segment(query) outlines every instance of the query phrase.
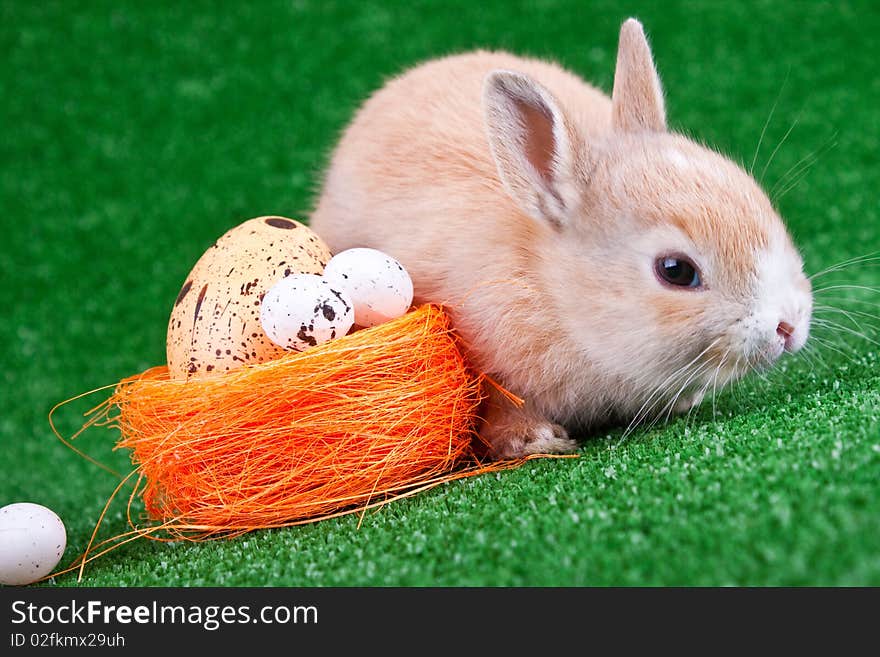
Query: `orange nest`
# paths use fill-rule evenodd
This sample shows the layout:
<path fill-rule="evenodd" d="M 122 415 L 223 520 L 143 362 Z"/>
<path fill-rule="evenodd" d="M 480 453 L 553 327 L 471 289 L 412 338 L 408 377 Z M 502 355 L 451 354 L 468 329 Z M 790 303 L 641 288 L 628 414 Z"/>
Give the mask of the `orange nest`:
<path fill-rule="evenodd" d="M 448 317 L 438 306 L 425 305 L 396 320 L 331 341 L 307 351 L 235 370 L 218 377 L 185 381 L 171 380 L 164 365 L 121 381 L 104 407 L 119 409 L 108 423 L 121 429 L 118 447 L 131 449 L 142 496 L 151 518 L 172 535 L 206 537 L 297 524 L 367 508 L 468 473 L 500 468 L 496 465 L 453 471 L 470 458 L 482 380 L 468 369 L 450 327 Z"/>

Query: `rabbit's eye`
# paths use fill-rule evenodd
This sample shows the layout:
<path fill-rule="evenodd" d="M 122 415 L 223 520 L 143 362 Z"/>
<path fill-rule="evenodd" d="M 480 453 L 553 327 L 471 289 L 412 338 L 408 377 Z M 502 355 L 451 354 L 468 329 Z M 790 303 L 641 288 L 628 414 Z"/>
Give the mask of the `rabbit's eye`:
<path fill-rule="evenodd" d="M 655 272 L 661 282 L 679 287 L 693 288 L 697 288 L 702 285 L 699 273 L 695 265 L 686 257 L 679 255 L 667 255 L 657 259 L 655 265 Z"/>

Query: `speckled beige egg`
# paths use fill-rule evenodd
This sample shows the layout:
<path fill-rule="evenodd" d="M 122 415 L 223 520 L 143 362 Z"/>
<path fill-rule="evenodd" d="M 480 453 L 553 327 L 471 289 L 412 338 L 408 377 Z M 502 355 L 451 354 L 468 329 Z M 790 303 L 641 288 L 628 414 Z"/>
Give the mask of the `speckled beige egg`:
<path fill-rule="evenodd" d="M 262 329 L 260 321 L 260 304 L 266 291 L 282 278 L 295 273 L 321 274 L 330 256 L 329 249 L 317 235 L 303 224 L 283 217 L 269 216 L 249 220 L 225 233 L 198 261 L 183 285 L 172 310 L 167 333 L 167 360 L 171 378 L 182 379 L 219 375 L 245 364 L 267 361 L 283 355 L 285 351 L 271 342 Z"/>

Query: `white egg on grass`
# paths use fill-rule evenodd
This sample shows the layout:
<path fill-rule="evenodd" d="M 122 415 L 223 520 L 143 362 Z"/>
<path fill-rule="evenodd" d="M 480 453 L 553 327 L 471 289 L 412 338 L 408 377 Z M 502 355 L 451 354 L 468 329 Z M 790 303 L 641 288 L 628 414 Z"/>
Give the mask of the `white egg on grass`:
<path fill-rule="evenodd" d="M 313 274 L 293 274 L 281 279 L 266 292 L 261 303 L 260 319 L 263 330 L 272 342 L 288 350 L 301 351 L 347 334 L 354 322 L 354 305 L 347 293 L 321 276 Z"/>
<path fill-rule="evenodd" d="M 404 315 L 410 308 L 413 298 L 413 286 L 411 278 L 405 269 L 398 261 L 382 251 L 369 248 L 353 248 L 340 252 L 331 258 L 324 269 L 323 276 L 346 291 L 354 303 L 355 324 L 362 327 L 371 327 Z"/>
<path fill-rule="evenodd" d="M 42 505 L 24 502 L 11 504 L 0 508 L 0 585 L 24 585 L 32 583 L 51 573 L 60 560 L 66 547 L 66 532 L 63 522 L 54 512 Z"/>

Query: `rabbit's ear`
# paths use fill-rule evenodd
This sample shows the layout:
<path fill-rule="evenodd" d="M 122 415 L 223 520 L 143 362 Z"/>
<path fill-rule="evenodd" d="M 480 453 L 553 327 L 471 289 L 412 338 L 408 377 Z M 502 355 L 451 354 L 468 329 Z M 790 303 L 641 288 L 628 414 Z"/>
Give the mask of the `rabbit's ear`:
<path fill-rule="evenodd" d="M 666 130 L 666 118 L 662 88 L 654 64 L 651 51 L 640 22 L 630 17 L 621 27 L 612 97 L 612 124 L 615 129 L 622 132 L 648 131 L 661 132 Z"/>
<path fill-rule="evenodd" d="M 524 74 L 512 71 L 494 70 L 486 77 L 483 88 L 483 111 L 488 140 L 501 180 L 509 194 L 526 214 L 558 226 L 565 223 L 578 199 L 575 182 L 574 146 L 570 127 L 557 101 L 548 90 Z"/>

